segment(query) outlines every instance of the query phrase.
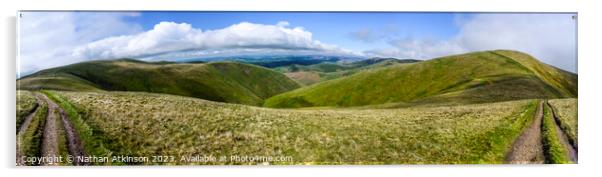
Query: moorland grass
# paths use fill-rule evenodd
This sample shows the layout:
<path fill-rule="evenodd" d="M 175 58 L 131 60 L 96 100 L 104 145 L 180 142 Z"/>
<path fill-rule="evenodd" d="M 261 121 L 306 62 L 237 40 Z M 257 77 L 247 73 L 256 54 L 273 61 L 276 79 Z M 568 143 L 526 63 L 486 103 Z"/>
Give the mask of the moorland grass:
<path fill-rule="evenodd" d="M 17 90 L 16 95 L 17 93 L 16 104 L 16 131 L 18 132 L 21 125 L 25 119 L 27 115 L 31 113 L 36 109 L 38 105 L 34 96 L 30 91 Z"/>
<path fill-rule="evenodd" d="M 94 145 L 105 147 L 115 155 L 147 156 L 152 155 L 172 155 L 179 159 L 183 156 L 202 155 L 224 156 L 237 155 L 291 156 L 294 161 L 282 162 L 273 162 L 273 164 L 430 164 L 503 163 L 504 156 L 514 140 L 531 119 L 536 103 L 532 100 L 453 106 L 395 109 L 330 109 L 304 110 L 272 109 L 207 101 L 193 98 L 158 94 L 127 92 L 52 92 L 54 98 L 64 98 L 61 105 L 69 104 L 69 110 L 80 110 L 79 114 L 94 134 L 88 134 L 102 143 Z M 168 164 L 257 164 L 253 162 L 233 162 L 189 163 L 177 161 Z"/>

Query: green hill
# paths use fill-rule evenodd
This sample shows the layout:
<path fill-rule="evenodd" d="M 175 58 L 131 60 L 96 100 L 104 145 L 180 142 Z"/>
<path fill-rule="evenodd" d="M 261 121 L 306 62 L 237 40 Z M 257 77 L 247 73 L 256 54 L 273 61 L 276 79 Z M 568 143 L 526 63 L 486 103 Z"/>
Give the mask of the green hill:
<path fill-rule="evenodd" d="M 405 59 L 403 60 L 391 58 L 372 58 L 363 60 L 347 63 L 341 63 L 325 62 L 316 64 L 308 65 L 300 65 L 296 64 L 274 68 L 277 71 L 285 73 L 290 78 L 296 81 L 302 85 L 311 85 L 319 82 L 338 78 L 351 75 L 358 72 L 363 70 L 376 68 L 383 67 L 396 64 L 411 63 L 417 62 L 420 60 Z"/>
<path fill-rule="evenodd" d="M 470 53 L 439 58 L 408 64 L 396 65 L 361 71 L 350 76 L 322 82 L 278 95 L 266 100 L 264 106 L 271 107 L 341 107 L 370 105 L 390 103 L 407 104 L 434 103 L 479 103 L 534 98 L 556 98 L 577 97 L 577 75 L 540 62 L 536 59 L 526 54 L 514 51 L 497 50 Z"/>
<path fill-rule="evenodd" d="M 329 73 L 345 71 L 357 69 L 384 66 L 393 64 L 404 63 L 411 63 L 418 62 L 421 60 L 405 59 L 402 60 L 393 58 L 368 58 L 370 59 L 361 60 L 347 63 L 329 62 L 323 62 L 315 64 L 307 65 L 294 64 L 273 68 L 280 72 L 289 72 L 312 71 L 322 73 Z"/>
<path fill-rule="evenodd" d="M 364 70 L 373 69 L 384 67 L 392 65 L 407 64 L 419 62 L 421 60 L 407 59 L 382 58 L 381 58 L 373 58 L 369 59 L 358 61 L 347 64 L 347 65 L 351 66 L 350 69 L 346 70 L 339 71 L 327 73 L 321 73 L 321 81 L 336 79 L 342 77 L 349 76 L 356 73 Z"/>
<path fill-rule="evenodd" d="M 300 86 L 283 74 L 263 67 L 253 65 L 230 62 L 196 63 L 173 63 L 167 62 L 151 63 L 128 59 L 84 62 L 66 66 L 43 70 L 18 80 L 18 89 L 34 90 L 45 89 L 76 91 L 97 91 L 101 90 L 118 91 L 139 91 L 170 94 L 194 97 L 215 101 L 253 105 L 261 105 L 265 99 L 277 94 L 292 90 Z"/>

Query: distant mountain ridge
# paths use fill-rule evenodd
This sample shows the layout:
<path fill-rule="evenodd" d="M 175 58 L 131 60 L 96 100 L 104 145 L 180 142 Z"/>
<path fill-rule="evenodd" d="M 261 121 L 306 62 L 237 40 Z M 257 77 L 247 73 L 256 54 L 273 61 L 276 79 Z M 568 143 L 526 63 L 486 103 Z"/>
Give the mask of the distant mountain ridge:
<path fill-rule="evenodd" d="M 202 58 L 195 58 L 179 60 L 179 62 L 195 62 L 202 61 L 200 62 L 223 61 L 230 61 L 251 64 L 258 65 L 270 68 L 292 65 L 292 64 L 303 65 L 309 65 L 316 64 L 324 62 L 353 61 L 358 61 L 364 58 L 349 56 L 323 55 L 241 55 L 239 56 L 210 57 Z"/>

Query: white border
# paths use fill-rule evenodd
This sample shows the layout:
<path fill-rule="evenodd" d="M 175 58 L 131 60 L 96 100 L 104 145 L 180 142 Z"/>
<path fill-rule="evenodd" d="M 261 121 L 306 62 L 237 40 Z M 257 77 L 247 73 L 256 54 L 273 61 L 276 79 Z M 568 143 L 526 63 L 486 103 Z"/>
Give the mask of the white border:
<path fill-rule="evenodd" d="M 71 1 L 67 0 L 47 1 L 19 0 L 21 1 L 2 1 L 2 14 L 1 52 L 3 56 L 1 66 L 1 88 L 0 97 L 2 101 L 0 107 L 3 123 L 0 167 L 2 176 L 158 176 L 319 176 L 461 176 L 465 177 L 478 176 L 585 176 L 589 174 L 596 174 L 601 148 L 599 140 L 601 120 L 600 114 L 596 114 L 596 106 L 600 104 L 600 79 L 596 76 L 601 76 L 600 33 L 600 9 L 595 8 L 601 6 L 593 1 L 549 0 L 459 0 L 442 2 L 441 0 L 394 1 L 378 0 L 340 0 L 336 1 L 322 0 L 301 0 L 293 1 L 265 0 L 218 0 L 214 1 L 172 0 L 159 1 L 155 0 L 99 0 Z M 14 131 L 15 101 L 15 74 L 16 64 L 15 57 L 16 51 L 15 16 L 17 10 L 194 10 L 267 11 L 434 11 L 509 12 L 578 12 L 579 24 L 578 54 L 579 94 L 579 134 L 580 144 L 578 165 L 546 165 L 524 166 L 500 165 L 429 165 L 361 166 L 315 166 L 307 167 L 301 166 L 267 167 L 194 166 L 174 167 L 83 167 L 42 168 L 36 167 L 14 168 Z"/>

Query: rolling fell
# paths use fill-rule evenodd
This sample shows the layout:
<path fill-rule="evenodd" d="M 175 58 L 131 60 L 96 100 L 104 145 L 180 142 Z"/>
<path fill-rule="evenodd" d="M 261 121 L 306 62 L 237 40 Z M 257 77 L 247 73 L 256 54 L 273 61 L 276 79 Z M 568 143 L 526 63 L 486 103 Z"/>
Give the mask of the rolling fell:
<path fill-rule="evenodd" d="M 362 71 L 349 76 L 322 82 L 277 95 L 266 100 L 264 106 L 282 108 L 309 107 L 343 107 L 388 104 L 400 106 L 409 105 L 439 103 L 458 103 L 463 104 L 493 102 L 512 100 L 540 98 L 560 98 L 577 97 L 577 75 L 554 67 L 541 62 L 527 54 L 515 51 L 501 50 L 468 53 L 438 58 L 414 63 L 399 65 L 394 65 Z"/>

